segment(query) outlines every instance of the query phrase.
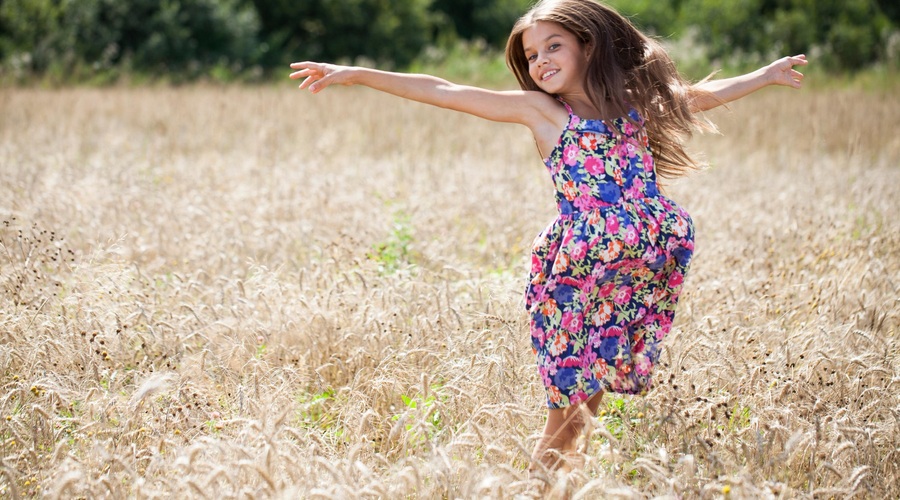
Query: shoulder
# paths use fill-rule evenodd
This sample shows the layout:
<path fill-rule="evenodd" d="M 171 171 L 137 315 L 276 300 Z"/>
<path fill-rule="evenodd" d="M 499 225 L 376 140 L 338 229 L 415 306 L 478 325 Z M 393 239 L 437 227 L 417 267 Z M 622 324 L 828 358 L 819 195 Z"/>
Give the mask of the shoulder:
<path fill-rule="evenodd" d="M 558 135 L 561 129 L 565 127 L 569 120 L 569 113 L 563 103 L 555 97 L 543 92 L 537 91 L 523 91 L 523 99 L 527 104 L 531 111 L 532 117 L 528 125 L 536 135 L 549 132 Z"/>

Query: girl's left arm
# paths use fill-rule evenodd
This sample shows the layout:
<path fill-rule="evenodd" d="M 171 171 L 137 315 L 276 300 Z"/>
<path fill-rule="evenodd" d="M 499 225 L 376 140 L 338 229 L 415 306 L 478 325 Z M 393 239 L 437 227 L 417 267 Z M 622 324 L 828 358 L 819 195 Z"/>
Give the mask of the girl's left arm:
<path fill-rule="evenodd" d="M 689 91 L 692 112 L 704 111 L 738 99 L 769 85 L 782 85 L 798 89 L 802 86 L 803 74 L 795 70 L 793 66 L 803 66 L 807 64 L 806 55 L 800 55 L 781 58 L 768 65 L 750 73 L 731 78 L 706 81 L 693 86 Z"/>

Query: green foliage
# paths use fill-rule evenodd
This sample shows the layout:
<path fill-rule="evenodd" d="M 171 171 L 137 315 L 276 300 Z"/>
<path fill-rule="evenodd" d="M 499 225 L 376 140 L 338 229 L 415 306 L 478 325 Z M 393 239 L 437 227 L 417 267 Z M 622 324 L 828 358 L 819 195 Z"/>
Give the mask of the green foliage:
<path fill-rule="evenodd" d="M 48 0 L 4 0 L 0 6 L 0 24 L 5 34 L 0 42 L 0 52 L 5 58 L 15 58 L 21 72 L 40 73 L 50 70 L 69 72 L 74 66 L 85 65 L 91 72 L 123 67 L 149 73 L 163 71 L 195 77 L 202 69 L 219 64 L 233 65 L 237 71 L 244 65 L 253 62 L 259 49 L 255 39 L 259 27 L 255 12 L 233 0 L 86 0 L 70 1 Z"/>
<path fill-rule="evenodd" d="M 401 394 L 401 400 L 406 408 L 403 413 L 393 415 L 392 420 L 396 422 L 404 419 L 403 425 L 408 434 L 409 444 L 414 445 L 420 445 L 428 441 L 433 440 L 440 434 L 444 427 L 444 423 L 437 402 L 446 400 L 446 397 L 435 396 L 440 392 L 442 385 L 433 383 L 427 396 L 419 394 L 413 397 Z"/>
<path fill-rule="evenodd" d="M 432 15 L 429 9 L 431 0 L 308 0 L 300 2 L 288 1 L 252 0 L 259 15 L 265 37 L 273 49 L 272 63 L 285 64 L 292 60 L 331 60 L 367 58 L 383 65 L 405 66 L 415 58 L 430 40 Z M 276 61 L 279 56 L 286 59 Z"/>
<path fill-rule="evenodd" d="M 433 9 L 439 16 L 438 31 L 450 32 L 457 37 L 471 41 L 480 39 L 497 48 L 504 47 L 512 27 L 516 20 L 525 13 L 533 1 L 529 0 L 434 0 Z"/>
<path fill-rule="evenodd" d="M 611 0 L 610 4 L 627 15 L 633 15 L 637 25 L 660 36 L 694 34 L 706 49 L 707 55 L 725 65 L 739 65 L 745 59 L 754 64 L 780 55 L 802 53 L 817 55 L 819 62 L 830 69 L 855 70 L 880 62 L 889 62 L 889 41 L 900 29 L 898 18 L 900 11 L 892 2 L 869 0 L 746 0 L 739 2 L 722 2 L 718 0 Z"/>
<path fill-rule="evenodd" d="M 412 263 L 411 247 L 413 242 L 413 235 L 410 216 L 401 210 L 395 213 L 390 233 L 385 241 L 375 244 L 367 255 L 368 258 L 378 262 L 380 272 L 384 274 L 393 273 L 403 265 Z"/>
<path fill-rule="evenodd" d="M 525 0 L 0 0 L 0 78 L 7 80 L 49 75 L 51 80 L 107 82 L 124 73 L 176 81 L 201 77 L 227 81 L 240 74 L 255 79 L 266 69 L 283 69 L 289 62 L 306 59 L 373 64 L 387 68 L 420 68 L 490 82 L 502 81 L 494 76 L 483 78 L 469 68 L 502 53 L 510 28 L 533 2 Z M 679 46 L 696 46 L 695 55 L 688 63 L 704 74 L 712 67 L 745 68 L 787 53 L 809 53 L 819 67 L 850 72 L 879 65 L 896 68 L 900 63 L 900 6 L 889 0 L 748 0 L 724 3 L 718 0 L 606 0 L 613 7 L 631 18 L 638 27 L 658 36 L 684 41 Z"/>

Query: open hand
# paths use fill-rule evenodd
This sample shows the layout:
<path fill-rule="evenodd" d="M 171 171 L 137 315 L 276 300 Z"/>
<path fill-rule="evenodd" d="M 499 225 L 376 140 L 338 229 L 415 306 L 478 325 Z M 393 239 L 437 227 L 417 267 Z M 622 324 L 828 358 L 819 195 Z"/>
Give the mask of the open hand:
<path fill-rule="evenodd" d="M 788 86 L 799 89 L 802 86 L 803 74 L 792 68 L 795 66 L 803 66 L 809 64 L 805 55 L 801 54 L 800 55 L 784 57 L 777 60 L 765 67 L 765 73 L 770 83 L 778 85 Z"/>
<path fill-rule="evenodd" d="M 314 95 L 332 84 L 349 85 L 353 83 L 348 79 L 352 69 L 347 67 L 330 64 L 311 62 L 297 62 L 290 65 L 292 69 L 297 70 L 290 74 L 290 79 L 296 79 L 305 78 L 299 86 L 300 90 L 308 88 Z"/>

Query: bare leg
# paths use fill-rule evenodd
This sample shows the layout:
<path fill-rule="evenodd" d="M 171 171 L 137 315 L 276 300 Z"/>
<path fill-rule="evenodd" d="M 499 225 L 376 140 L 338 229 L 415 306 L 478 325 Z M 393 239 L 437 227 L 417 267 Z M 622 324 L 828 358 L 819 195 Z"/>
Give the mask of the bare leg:
<path fill-rule="evenodd" d="M 574 452 L 578 436 L 583 430 L 587 420 L 595 415 L 602 399 L 602 391 L 580 404 L 562 409 L 548 409 L 548 416 L 544 431 L 533 452 L 531 470 L 543 468 L 553 471 L 565 466 L 565 454 Z"/>

